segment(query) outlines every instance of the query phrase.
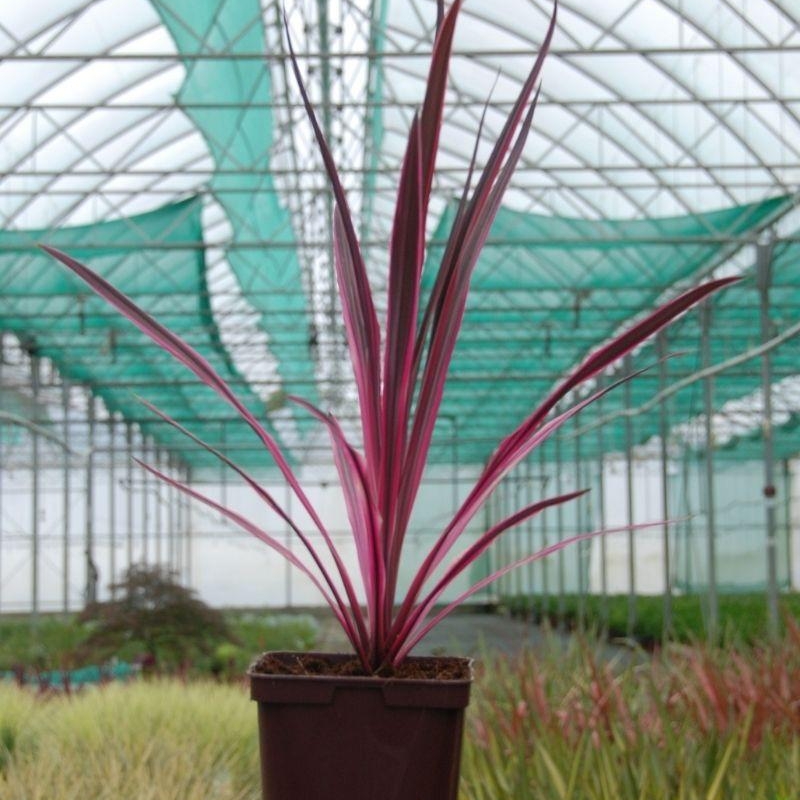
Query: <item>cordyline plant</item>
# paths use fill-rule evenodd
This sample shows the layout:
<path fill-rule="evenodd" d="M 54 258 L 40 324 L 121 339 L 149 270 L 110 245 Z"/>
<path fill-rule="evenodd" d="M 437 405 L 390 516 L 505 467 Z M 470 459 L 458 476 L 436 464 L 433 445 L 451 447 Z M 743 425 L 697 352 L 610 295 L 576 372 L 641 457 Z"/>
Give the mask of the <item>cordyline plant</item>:
<path fill-rule="evenodd" d="M 320 534 L 325 547 L 316 547 L 268 492 L 223 453 L 206 444 L 158 409 L 146 403 L 153 412 L 230 466 L 294 532 L 308 553 L 305 561 L 255 523 L 144 463 L 143 468 L 191 497 L 211 507 L 285 557 L 312 581 L 333 611 L 367 672 L 398 665 L 431 629 L 470 596 L 509 571 L 602 531 L 583 533 L 512 562 L 479 581 L 434 613 L 441 595 L 503 533 L 546 509 L 578 498 L 580 491 L 540 500 L 492 526 L 442 567 L 462 534 L 505 475 L 577 413 L 614 387 L 605 387 L 555 415 L 556 405 L 679 315 L 731 280 L 710 281 L 671 300 L 588 356 L 496 447 L 471 491 L 435 541 L 402 595 L 397 585 L 403 545 L 422 478 L 447 375 L 464 314 L 471 276 L 528 136 L 538 94 L 537 81 L 555 29 L 555 8 L 541 49 L 473 190 L 476 153 L 472 156 L 468 178 L 430 296 L 421 304 L 421 282 L 425 253 L 425 230 L 444 105 L 447 75 L 455 27 L 462 0 L 455 0 L 445 14 L 442 1 L 424 102 L 412 122 L 400 176 L 390 248 L 386 326 L 382 335 L 363 257 L 340 178 L 302 80 L 290 41 L 293 70 L 330 180 L 334 199 L 333 230 L 334 265 L 359 403 L 363 453 L 348 441 L 334 416 L 297 397 L 290 398 L 327 426 L 355 543 L 365 606 L 360 605 L 356 582 L 274 438 L 201 355 L 87 267 L 51 247 L 45 248 L 233 407 L 260 438 Z M 322 556 L 327 548 L 333 568 L 326 567 Z"/>

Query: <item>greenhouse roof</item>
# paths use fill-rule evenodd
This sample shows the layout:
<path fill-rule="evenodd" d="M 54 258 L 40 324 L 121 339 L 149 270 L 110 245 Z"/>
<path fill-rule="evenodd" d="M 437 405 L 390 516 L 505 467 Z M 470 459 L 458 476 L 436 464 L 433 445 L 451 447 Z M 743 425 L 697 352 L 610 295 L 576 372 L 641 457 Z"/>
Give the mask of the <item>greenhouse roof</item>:
<path fill-rule="evenodd" d="M 319 2 L 304 0 L 35 0 L 36 14 L 25 3 L 0 6 L 0 322 L 33 352 L 49 357 L 64 377 L 87 384 L 115 412 L 142 425 L 156 442 L 202 469 L 211 463 L 146 414 L 131 392 L 138 392 L 247 464 L 266 467 L 257 443 L 223 405 L 91 298 L 32 247 L 41 239 L 63 247 L 112 277 L 201 348 L 301 462 L 319 460 L 322 440 L 307 418 L 285 403 L 285 394 L 298 393 L 337 411 L 349 427 L 355 410 L 355 396 L 329 263 L 331 202 L 320 160 L 289 74 L 280 17 L 283 5 L 303 70 L 349 192 L 381 310 L 389 232 L 405 133 L 422 96 L 436 16 L 436 0 Z M 568 366 L 647 307 L 717 269 L 751 276 L 715 300 L 711 314 L 710 362 L 714 365 L 761 344 L 753 245 L 768 232 L 775 240 L 771 333 L 777 337 L 798 319 L 798 186 L 800 178 L 800 6 L 796 0 L 722 0 L 691 4 L 676 0 L 568 0 L 559 4 L 559 20 L 532 134 L 479 268 L 442 412 L 433 460 L 478 462 Z M 429 232 L 429 261 L 435 260 L 463 185 L 485 107 L 478 161 L 483 161 L 541 41 L 552 5 L 536 0 L 466 0 L 458 29 Z M 753 453 L 745 409 L 758 407 L 759 361 L 750 359 L 714 377 L 714 406 L 722 420 L 738 413 L 729 454 Z M 662 387 L 655 368 L 592 413 L 605 419 L 603 448 L 625 447 L 624 403 L 643 408 Z M 669 333 L 668 348 L 687 353 L 667 361 L 668 380 L 690 380 L 701 367 L 700 315 L 691 315 Z M 790 338 L 773 352 L 776 404 L 785 419 L 794 420 L 796 341 Z M 700 381 L 670 396 L 665 407 L 671 425 L 691 424 L 704 411 Z M 656 414 L 632 416 L 632 440 L 641 444 L 659 432 Z M 634 366 L 656 360 L 650 346 L 634 356 Z M 795 438 L 788 430 L 779 446 L 792 455 Z M 595 435 L 583 437 L 584 453 L 599 445 Z M 594 430 L 588 412 L 575 429 Z"/>

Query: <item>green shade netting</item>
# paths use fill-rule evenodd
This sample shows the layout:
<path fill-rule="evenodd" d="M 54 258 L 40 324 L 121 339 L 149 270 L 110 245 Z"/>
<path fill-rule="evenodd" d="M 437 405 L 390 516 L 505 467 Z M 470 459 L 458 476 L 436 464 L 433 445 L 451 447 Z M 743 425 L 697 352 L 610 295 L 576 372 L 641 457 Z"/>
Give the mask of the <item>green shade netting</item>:
<path fill-rule="evenodd" d="M 791 200 L 782 197 L 698 215 L 631 221 L 556 218 L 501 209 L 475 271 L 462 332 L 454 356 L 437 431 L 438 443 L 431 454 L 434 461 L 484 462 L 501 438 L 526 416 L 562 376 L 627 322 L 653 306 L 675 284 L 707 273 L 731 253 L 733 245 L 724 238 L 746 234 L 767 225 L 789 207 Z M 425 288 L 430 289 L 456 209 L 446 210 L 433 236 L 424 279 Z M 636 381 L 637 396 L 653 396 L 656 385 L 652 376 Z M 717 335 L 720 347 L 728 336 L 741 337 L 739 330 Z M 584 458 L 591 454 L 591 441 L 584 444 Z M 457 446 L 452 441 L 453 431 L 459 435 Z M 696 353 L 699 344 L 695 341 L 689 349 Z"/>
<path fill-rule="evenodd" d="M 248 302 L 262 314 L 262 324 L 286 392 L 303 396 L 314 402 L 317 398 L 315 368 L 310 348 L 312 317 L 302 278 L 290 213 L 278 201 L 275 186 L 269 171 L 273 135 L 271 78 L 267 62 L 248 58 L 237 60 L 236 55 L 265 52 L 265 34 L 260 0 L 151 0 L 185 62 L 187 73 L 177 98 L 206 140 L 215 165 L 210 187 L 232 225 L 232 241 L 226 256 Z M 307 414 L 294 417 L 301 427 L 311 424 Z M 213 59 L 195 59 L 198 54 L 214 54 Z"/>
<path fill-rule="evenodd" d="M 187 340 L 234 387 L 239 397 L 267 427 L 263 405 L 236 373 L 220 343 L 208 303 L 201 220 L 201 201 L 196 197 L 149 213 L 114 221 L 50 231 L 0 231 L 0 328 L 15 334 L 26 348 L 52 360 L 66 380 L 87 385 L 107 406 L 129 420 L 140 420 L 143 431 L 196 470 L 218 466 L 215 458 L 154 417 L 136 399 L 134 391 L 211 443 L 225 445 L 229 456 L 245 465 L 268 468 L 272 464 L 248 427 L 236 418 L 234 411 L 188 371 L 49 256 L 32 245 L 42 240 L 85 262 L 162 323 Z"/>
<path fill-rule="evenodd" d="M 709 318 L 709 342 L 710 364 L 718 364 L 758 347 L 762 342 L 758 286 L 753 264 L 740 283 L 728 288 L 714 297 Z M 797 309 L 800 305 L 800 244 L 785 241 L 774 249 L 772 264 L 772 283 L 769 312 L 773 336 L 797 321 Z M 667 350 L 680 354 L 666 362 L 667 387 L 675 380 L 702 368 L 701 350 L 702 324 L 701 311 L 687 314 L 674 324 L 666 334 Z M 757 357 L 743 362 L 716 375 L 713 380 L 713 406 L 717 410 L 726 403 L 740 399 L 760 389 L 762 384 L 761 359 Z M 697 381 L 668 398 L 665 410 L 668 419 L 674 424 L 704 413 L 703 381 Z M 795 336 L 771 352 L 773 383 L 798 374 L 800 362 L 800 342 Z M 722 446 L 715 442 L 715 457 L 739 460 L 757 459 L 764 450 L 759 427 L 755 427 L 752 435 L 738 438 Z M 777 428 L 774 437 L 776 458 L 788 458 L 800 451 L 800 440 L 794 419 Z M 659 433 L 659 412 L 658 407 L 633 417 L 631 423 L 633 444 L 639 444 Z M 659 391 L 658 369 L 630 384 L 631 405 L 635 408 L 643 405 Z M 603 426 L 602 434 L 607 447 L 618 450 L 625 448 L 625 425 L 618 421 Z M 603 401 L 602 414 L 612 414 L 624 409 L 624 392 L 618 392 Z M 641 350 L 633 362 L 634 369 L 653 363 L 658 357 L 652 345 Z M 584 421 L 592 419 L 589 413 Z"/>

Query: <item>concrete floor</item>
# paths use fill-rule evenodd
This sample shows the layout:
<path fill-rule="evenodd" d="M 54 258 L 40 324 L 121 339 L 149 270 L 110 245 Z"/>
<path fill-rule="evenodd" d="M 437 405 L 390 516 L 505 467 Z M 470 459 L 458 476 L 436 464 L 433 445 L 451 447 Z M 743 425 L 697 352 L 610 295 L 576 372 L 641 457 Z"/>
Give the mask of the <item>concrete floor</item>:
<path fill-rule="evenodd" d="M 544 632 L 539 627 L 501 614 L 460 611 L 445 618 L 415 649 L 413 655 L 453 655 L 479 658 L 488 653 L 513 655 L 525 649 L 537 650 L 559 641 L 565 645 L 570 641 L 570 636 L 554 632 Z M 327 652 L 348 652 L 352 649 L 333 618 L 322 620 L 318 649 Z M 618 645 L 608 644 L 602 649 L 607 658 L 624 657 L 632 651 Z"/>

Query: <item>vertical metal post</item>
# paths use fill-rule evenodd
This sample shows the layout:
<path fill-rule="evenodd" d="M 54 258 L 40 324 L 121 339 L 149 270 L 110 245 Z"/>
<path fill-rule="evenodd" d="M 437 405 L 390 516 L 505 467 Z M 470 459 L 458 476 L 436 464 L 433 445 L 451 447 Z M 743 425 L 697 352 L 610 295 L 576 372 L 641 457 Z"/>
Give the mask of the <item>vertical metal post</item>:
<path fill-rule="evenodd" d="M 493 494 L 494 506 L 493 512 L 494 516 L 494 522 L 498 522 L 503 518 L 503 514 L 505 507 L 505 480 L 502 480 L 498 485 Z M 498 560 L 499 566 L 504 566 L 507 562 L 507 541 L 501 536 L 496 541 Z M 506 587 L 508 579 L 508 575 L 501 576 L 495 583 L 498 595 L 501 598 L 507 594 Z"/>
<path fill-rule="evenodd" d="M 149 475 L 148 471 L 144 469 L 139 470 L 141 484 L 142 500 L 142 528 L 141 532 L 142 540 L 142 563 L 147 566 L 149 559 L 149 521 L 150 517 L 149 510 Z M 141 459 L 144 463 L 148 463 L 149 456 L 147 436 L 140 430 Z"/>
<path fill-rule="evenodd" d="M 707 530 L 707 542 L 708 614 L 708 637 L 711 642 L 716 642 L 718 637 L 718 605 L 716 563 L 716 527 L 714 494 L 713 419 L 713 376 L 708 376 L 703 379 L 705 445 L 705 459 Z M 710 326 L 712 306 L 707 299 L 700 308 L 701 320 L 701 336 L 702 365 L 705 369 L 711 366 Z"/>
<path fill-rule="evenodd" d="M 108 425 L 109 447 L 108 451 L 109 465 L 108 469 L 109 489 L 109 507 L 108 511 L 109 525 L 109 582 L 112 587 L 117 583 L 116 545 L 116 512 L 117 508 L 116 499 L 117 488 L 116 483 L 116 421 L 114 413 L 110 412 L 108 418 Z M 112 589 L 112 598 L 116 596 L 116 591 Z"/>
<path fill-rule="evenodd" d="M 767 595 L 768 621 L 768 630 L 770 637 L 777 638 L 779 631 L 779 607 L 778 603 L 776 494 L 772 397 L 772 363 L 771 352 L 767 351 L 761 355 L 761 373 L 763 404 L 763 423 L 762 428 L 764 475 L 764 490 L 766 525 Z M 769 306 L 772 266 L 773 241 L 769 241 L 756 244 L 756 261 L 760 311 L 760 330 L 762 343 L 767 342 L 772 334 Z"/>
<path fill-rule="evenodd" d="M 586 610 L 586 592 L 584 564 L 586 549 L 586 542 L 579 542 L 576 547 L 576 558 L 578 573 L 578 625 L 581 631 L 584 627 Z M 581 437 L 578 431 L 578 414 L 574 419 L 574 426 L 577 434 L 574 440 L 574 469 L 575 491 L 580 490 L 582 483 L 581 470 L 582 460 Z M 583 509 L 585 498 L 581 497 L 576 499 L 575 504 L 576 534 L 582 532 L 585 516 Z"/>
<path fill-rule="evenodd" d="M 32 457 L 31 466 L 31 588 L 31 626 L 36 630 L 39 620 L 39 555 L 40 543 L 39 539 L 40 489 L 39 458 L 39 435 L 35 429 L 31 429 L 31 438 Z M 32 392 L 34 422 L 38 423 L 39 407 L 38 401 L 40 376 L 40 363 L 38 357 L 31 353 L 30 358 L 30 368 Z"/>
<path fill-rule="evenodd" d="M 167 523 L 166 527 L 167 539 L 167 558 L 170 569 L 174 569 L 179 574 L 179 569 L 175 552 L 175 525 L 174 502 L 174 488 L 170 485 L 166 485 L 166 513 Z M 172 455 L 168 453 L 166 465 L 168 475 L 173 478 L 175 477 L 174 468 L 174 461 Z"/>
<path fill-rule="evenodd" d="M 508 509 L 509 515 L 522 507 L 522 495 L 523 487 L 522 483 L 523 479 L 521 465 L 514 470 L 514 479 L 513 508 Z M 522 555 L 522 536 L 523 528 L 520 526 L 516 526 L 510 532 L 513 537 L 512 541 L 514 550 L 511 561 L 517 561 Z M 515 569 L 509 576 L 513 576 L 513 583 L 514 593 L 521 598 L 523 594 L 522 573 L 521 569 Z"/>
<path fill-rule="evenodd" d="M 602 424 L 597 427 L 596 437 L 598 454 L 597 458 L 598 480 L 598 529 L 605 529 L 607 524 L 606 518 L 604 457 L 605 445 L 603 428 Z M 609 615 L 608 588 L 607 536 L 599 536 L 600 554 L 601 611 L 602 627 L 607 628 Z M 602 397 L 597 402 L 597 414 L 602 418 Z"/>
<path fill-rule="evenodd" d="M 565 587 L 565 558 L 563 549 L 557 552 L 558 574 L 558 597 L 557 612 L 559 628 L 565 625 L 566 608 Z M 558 497 L 563 494 L 563 469 L 561 432 L 559 429 L 555 435 L 555 492 Z M 563 505 L 558 505 L 556 509 L 557 529 L 557 539 L 560 543 L 564 537 L 564 528 Z"/>
<path fill-rule="evenodd" d="M 70 600 L 69 596 L 70 574 L 71 500 L 71 459 L 70 388 L 68 382 L 62 378 L 63 437 L 64 441 L 62 482 L 63 496 L 62 568 L 62 610 L 65 615 L 69 613 Z"/>
<path fill-rule="evenodd" d="M 162 542 L 163 538 L 162 505 L 162 482 L 156 478 L 153 483 L 154 487 L 154 501 L 155 505 L 153 514 L 154 522 L 155 554 L 156 564 L 160 566 L 163 564 Z M 154 460 L 157 468 L 162 474 L 164 470 L 163 457 L 163 451 L 156 444 L 154 447 Z"/>
<path fill-rule="evenodd" d="M 548 564 L 547 563 L 548 559 L 544 558 L 539 560 L 541 571 L 541 590 L 542 598 L 541 602 L 543 619 L 548 617 L 550 609 Z M 547 462 L 544 447 L 539 447 L 539 463 L 541 474 L 542 495 L 547 496 L 547 484 L 549 477 L 547 473 Z M 547 510 L 541 516 L 540 526 L 541 524 L 542 549 L 546 548 L 549 543 L 547 516 Z"/>
<path fill-rule="evenodd" d="M 450 415 L 453 439 L 452 446 L 452 456 L 453 460 L 451 476 L 452 483 L 451 490 L 451 498 L 452 514 L 455 515 L 459 506 L 459 461 L 458 440 L 459 436 L 458 425 L 458 419 L 456 415 Z"/>
<path fill-rule="evenodd" d="M 3 439 L 4 428 L 2 423 L 0 423 L 0 611 L 2 611 L 2 598 L 3 580 L 2 576 L 3 558 L 3 521 L 2 517 L 3 513 L 3 461 L 2 457 Z M 3 373 L 5 358 L 5 335 L 3 331 L 0 331 L 0 389 L 2 389 L 3 383 Z"/>
<path fill-rule="evenodd" d="M 96 601 L 97 597 L 97 590 L 98 574 L 94 557 L 94 491 L 95 427 L 95 398 L 87 389 L 87 419 L 88 425 L 86 471 L 86 488 L 85 492 L 86 508 L 85 533 L 85 577 L 84 600 L 87 605 Z"/>
<path fill-rule="evenodd" d="M 126 503 L 126 562 L 128 570 L 132 567 L 134 560 L 134 513 L 133 509 L 134 503 L 133 472 L 133 434 L 132 423 L 126 422 L 125 426 L 126 430 L 126 482 L 127 486 Z"/>
<path fill-rule="evenodd" d="M 505 507 L 505 479 L 498 484 L 493 496 L 494 504 L 494 522 L 498 522 L 503 518 L 503 514 Z M 497 540 L 498 565 L 502 567 L 507 563 L 507 541 L 501 536 Z M 497 594 L 501 598 L 507 594 L 506 588 L 508 579 L 507 573 L 496 582 Z"/>
<path fill-rule="evenodd" d="M 529 455 L 525 462 L 525 505 L 529 507 L 534 501 L 532 457 Z M 532 614 L 534 606 L 534 572 L 535 562 L 530 562 L 526 568 L 526 591 L 528 598 L 529 612 Z M 526 555 L 530 555 L 535 551 L 534 532 L 534 518 L 532 517 L 526 521 Z"/>
<path fill-rule="evenodd" d="M 483 510 L 484 530 L 488 530 L 493 525 L 492 512 L 492 506 L 495 495 L 491 495 L 485 504 Z M 486 552 L 487 574 L 491 574 L 494 570 L 495 560 L 495 549 L 497 545 L 496 542 L 488 548 Z M 486 588 L 489 594 L 494 590 L 492 586 Z"/>
<path fill-rule="evenodd" d="M 181 501 L 182 491 L 175 489 L 172 493 L 172 500 L 171 505 L 174 505 L 174 545 L 175 567 L 181 579 L 184 580 L 183 536 L 183 506 Z M 177 480 L 182 480 L 180 460 L 176 457 L 173 462 L 173 477 Z"/>
<path fill-rule="evenodd" d="M 227 478 L 226 465 L 220 460 L 219 465 L 220 470 L 219 474 L 220 484 L 220 502 L 223 507 L 228 507 L 227 486 Z M 225 422 L 220 422 L 220 449 L 223 454 L 227 452 L 227 434 Z M 219 517 L 226 522 L 224 516 Z"/>
<path fill-rule="evenodd" d="M 292 567 L 288 560 L 285 563 L 285 593 L 286 607 L 291 608 L 293 603 L 292 580 Z M 285 486 L 285 508 L 288 518 L 292 519 L 292 512 L 291 508 L 292 502 L 292 491 L 288 484 Z M 286 546 L 290 551 L 292 548 L 292 531 L 287 523 L 285 527 L 286 535 Z"/>
<path fill-rule="evenodd" d="M 664 620 L 663 631 L 665 640 L 670 637 L 672 626 L 672 592 L 670 542 L 670 526 L 668 522 L 670 514 L 668 468 L 668 444 L 669 426 L 666 399 L 662 397 L 659 403 L 659 425 L 662 510 L 664 522 L 662 533 L 662 549 L 664 592 L 663 597 L 663 616 Z M 658 333 L 656 341 L 659 361 L 659 393 L 663 395 L 667 385 L 667 343 L 666 332 L 662 330 Z"/>
<path fill-rule="evenodd" d="M 193 522 L 191 510 L 191 506 L 187 497 L 182 495 L 185 513 L 185 561 L 187 586 L 191 587 L 193 582 L 193 555 L 192 550 L 193 528 Z M 190 486 L 192 479 L 191 468 L 187 466 L 185 476 L 185 483 Z"/>
<path fill-rule="evenodd" d="M 693 590 L 694 585 L 692 581 L 692 569 L 691 546 L 694 536 L 693 531 L 692 516 L 689 515 L 683 527 L 684 533 L 684 564 L 685 584 L 689 591 Z M 690 486 L 688 461 L 684 454 L 681 460 L 681 494 L 684 499 L 685 504 L 690 504 Z M 695 573 L 694 577 L 696 582 L 697 578 Z M 686 505 L 685 510 L 689 507 Z"/>
<path fill-rule="evenodd" d="M 627 524 L 629 528 L 627 536 L 628 548 L 628 601 L 627 636 L 632 637 L 635 629 L 637 613 L 636 582 L 635 568 L 636 564 L 635 542 L 632 527 L 635 521 L 634 481 L 633 458 L 633 427 L 631 414 L 626 413 L 625 420 L 626 498 Z M 624 400 L 626 412 L 630 411 L 632 405 L 631 400 L 631 385 L 629 381 L 624 384 Z M 630 356 L 626 356 L 624 360 L 624 372 L 629 375 L 632 369 Z"/>
<path fill-rule="evenodd" d="M 785 553 L 789 588 L 794 588 L 793 573 L 793 555 L 794 551 L 792 515 L 792 473 L 791 464 L 789 459 L 783 459 L 783 478 L 785 527 L 786 541 L 785 543 L 786 549 Z"/>

